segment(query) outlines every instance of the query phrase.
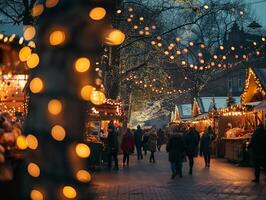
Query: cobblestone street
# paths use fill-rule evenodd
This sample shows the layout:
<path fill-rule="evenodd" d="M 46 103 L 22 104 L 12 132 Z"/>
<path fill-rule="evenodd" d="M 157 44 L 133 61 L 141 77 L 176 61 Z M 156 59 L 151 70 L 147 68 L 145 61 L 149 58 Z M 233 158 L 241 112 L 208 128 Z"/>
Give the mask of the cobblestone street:
<path fill-rule="evenodd" d="M 193 200 L 199 200 L 203 199 L 214 200 L 247 200 L 266 200 L 266 184 L 264 180 L 265 177 L 261 177 L 261 183 L 258 185 L 251 183 L 253 176 L 253 172 L 251 168 L 239 167 L 228 163 L 224 160 L 216 159 L 212 160 L 211 168 L 207 170 L 204 166 L 203 159 L 197 157 L 193 176 L 188 176 L 188 162 L 184 163 L 184 175 L 183 179 L 177 178 L 174 180 L 169 179 L 171 174 L 166 151 L 156 152 L 157 164 L 152 164 L 148 162 L 148 155 L 141 161 L 137 161 L 135 154 L 131 158 L 131 165 L 129 169 L 120 167 L 119 172 L 98 172 L 94 174 L 93 183 L 94 191 L 96 191 L 97 195 L 96 199 L 103 200 L 135 200 L 133 199 L 140 200 L 172 200 L 176 199 Z"/>

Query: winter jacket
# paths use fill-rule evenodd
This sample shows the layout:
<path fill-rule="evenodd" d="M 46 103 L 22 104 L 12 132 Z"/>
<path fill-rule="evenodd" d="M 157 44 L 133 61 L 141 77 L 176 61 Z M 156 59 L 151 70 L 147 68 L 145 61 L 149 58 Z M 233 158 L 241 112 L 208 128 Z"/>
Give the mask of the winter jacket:
<path fill-rule="evenodd" d="M 117 131 L 113 130 L 108 133 L 107 142 L 107 152 L 110 153 L 118 152 L 118 135 Z"/>
<path fill-rule="evenodd" d="M 129 154 L 133 152 L 134 150 L 134 139 L 133 134 L 132 134 L 129 132 L 128 132 L 124 135 L 123 135 L 121 144 L 121 148 L 124 154 Z"/>
<path fill-rule="evenodd" d="M 209 155 L 211 154 L 211 144 L 213 140 L 213 136 L 211 134 L 205 133 L 204 133 L 201 138 L 200 145 L 200 154 Z"/>
<path fill-rule="evenodd" d="M 198 147 L 200 139 L 199 133 L 195 131 L 192 130 L 186 134 L 185 139 L 186 154 L 189 156 L 197 156 L 198 152 Z"/>
<path fill-rule="evenodd" d="M 143 135 L 142 144 L 144 152 L 145 151 L 149 149 L 147 149 L 149 137 L 149 133 L 148 132 Z"/>
<path fill-rule="evenodd" d="M 155 152 L 156 151 L 157 143 L 157 136 L 155 132 L 151 132 L 149 136 L 149 138 L 147 144 L 147 150 Z"/>
<path fill-rule="evenodd" d="M 248 147 L 251 150 L 252 158 L 258 160 L 265 160 L 266 163 L 266 133 L 263 127 L 258 127 L 252 135 L 251 140 Z"/>
<path fill-rule="evenodd" d="M 143 133 L 142 129 L 138 128 L 135 132 L 134 135 L 134 139 L 136 147 L 141 147 L 142 145 L 142 141 Z"/>
<path fill-rule="evenodd" d="M 160 129 L 157 133 L 157 137 L 158 137 L 157 141 L 157 145 L 161 145 L 164 144 L 165 140 L 165 135 L 163 131 L 161 130 Z"/>
<path fill-rule="evenodd" d="M 176 163 L 177 162 L 183 162 L 183 161 L 185 157 L 185 145 L 183 136 L 180 135 L 182 134 L 175 134 L 170 137 L 166 147 L 166 150 L 169 154 L 169 161 L 172 162 Z"/>

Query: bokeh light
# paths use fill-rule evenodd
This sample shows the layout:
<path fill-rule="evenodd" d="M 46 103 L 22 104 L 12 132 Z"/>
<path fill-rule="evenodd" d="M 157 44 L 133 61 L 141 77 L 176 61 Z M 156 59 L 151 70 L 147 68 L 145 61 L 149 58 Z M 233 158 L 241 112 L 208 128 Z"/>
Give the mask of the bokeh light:
<path fill-rule="evenodd" d="M 89 149 L 88 145 L 82 143 L 78 143 L 80 144 L 77 144 L 75 150 L 76 150 L 76 154 L 80 157 L 82 158 L 86 158 L 90 156 L 90 147 Z"/>
<path fill-rule="evenodd" d="M 39 93 L 43 90 L 44 84 L 43 86 L 43 82 L 40 78 L 36 77 L 37 78 L 32 79 L 30 83 L 30 89 L 32 93 Z"/>
<path fill-rule="evenodd" d="M 62 110 L 62 105 L 61 101 L 60 101 L 56 99 L 53 99 L 49 101 L 48 106 L 48 110 L 51 114 L 56 115 L 60 114 Z"/>
<path fill-rule="evenodd" d="M 51 134 L 54 139 L 58 141 L 62 141 L 65 137 L 66 136 L 66 132 L 64 128 L 63 127 L 59 125 L 56 125 L 52 127 Z"/>
<path fill-rule="evenodd" d="M 97 8 L 93 8 L 89 13 L 89 17 L 94 20 L 100 20 L 104 18 L 106 14 L 106 10 L 104 8 L 100 7 L 95 7 Z"/>
<path fill-rule="evenodd" d="M 28 172 L 31 176 L 36 178 L 40 176 L 40 169 L 38 165 L 34 163 L 29 163 L 27 167 L 27 170 Z"/>
<path fill-rule="evenodd" d="M 87 58 L 83 57 L 78 59 L 77 60 L 75 63 L 75 67 L 76 71 L 81 72 L 87 72 L 85 71 L 89 70 L 90 66 L 90 60 Z"/>

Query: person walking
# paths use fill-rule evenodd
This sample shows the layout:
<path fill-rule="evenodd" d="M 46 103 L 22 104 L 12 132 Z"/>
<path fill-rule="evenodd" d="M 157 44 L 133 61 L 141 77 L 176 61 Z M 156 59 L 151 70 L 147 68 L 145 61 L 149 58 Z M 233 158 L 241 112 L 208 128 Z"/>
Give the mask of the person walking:
<path fill-rule="evenodd" d="M 183 137 L 183 132 L 182 134 L 179 130 L 175 129 L 169 139 L 166 147 L 166 151 L 167 151 L 169 156 L 169 160 L 171 167 L 172 174 L 171 179 L 173 179 L 177 176 L 175 175 L 179 175 L 180 178 L 182 178 L 182 164 L 184 160 L 185 156 L 185 145 Z"/>
<path fill-rule="evenodd" d="M 145 131 L 144 136 L 143 134 L 142 145 L 145 157 L 147 155 L 147 151 L 148 149 L 147 148 L 148 144 L 147 146 L 149 137 L 149 131 Z"/>
<path fill-rule="evenodd" d="M 115 163 L 115 168 L 113 169 L 117 170 L 119 169 L 118 166 L 118 157 L 117 159 L 118 153 L 118 134 L 115 128 L 112 124 L 109 124 L 108 129 L 107 145 L 108 161 L 108 168 L 111 169 L 112 165 L 112 159 L 113 159 Z"/>
<path fill-rule="evenodd" d="M 157 145 L 156 146 L 157 140 L 157 135 L 155 129 L 152 129 L 149 135 L 149 138 L 147 144 L 147 150 L 149 150 L 151 152 L 149 160 L 151 164 L 152 162 L 155 163 L 155 155 L 154 155 L 156 151 Z"/>
<path fill-rule="evenodd" d="M 133 134 L 132 134 L 130 129 L 127 129 L 126 133 L 123 135 L 121 144 L 121 148 L 123 152 L 123 166 L 125 166 L 129 167 L 129 159 L 130 155 L 134 150 L 134 139 Z"/>
<path fill-rule="evenodd" d="M 201 157 L 203 154 L 205 162 L 205 167 L 210 167 L 211 153 L 211 144 L 214 138 L 214 134 L 212 129 L 210 125 L 208 128 L 206 128 L 204 133 L 201 138 L 200 143 L 200 153 Z"/>
<path fill-rule="evenodd" d="M 249 144 L 248 149 L 250 149 L 254 165 L 255 179 L 251 181 L 258 183 L 260 182 L 260 175 L 261 167 L 263 167 L 266 175 L 266 133 L 264 128 L 262 124 L 258 125 L 255 131 L 252 135 L 251 140 Z"/>
<path fill-rule="evenodd" d="M 165 135 L 163 130 L 161 129 L 159 129 L 157 133 L 157 139 L 158 137 L 157 142 L 157 146 L 159 152 L 161 150 L 161 146 L 164 144 L 165 140 Z"/>
<path fill-rule="evenodd" d="M 189 173 L 191 176 L 192 174 L 194 162 L 194 157 L 196 157 L 198 153 L 198 147 L 200 139 L 200 135 L 199 134 L 195 128 L 196 127 L 191 127 L 188 132 L 185 136 L 185 140 L 186 154 L 188 158 L 189 162 L 189 168 L 190 166 Z"/>
<path fill-rule="evenodd" d="M 142 142 L 143 132 L 139 124 L 137 127 L 137 129 L 134 134 L 134 139 L 137 152 L 137 156 L 138 160 L 143 159 L 142 150 Z"/>

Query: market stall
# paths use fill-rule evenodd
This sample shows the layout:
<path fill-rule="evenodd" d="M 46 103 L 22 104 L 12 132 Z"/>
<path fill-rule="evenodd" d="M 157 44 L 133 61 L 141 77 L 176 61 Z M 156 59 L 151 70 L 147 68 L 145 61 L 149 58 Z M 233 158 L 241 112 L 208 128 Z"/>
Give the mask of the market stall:
<path fill-rule="evenodd" d="M 119 131 L 122 127 L 123 113 L 122 108 L 122 104 L 120 100 L 107 99 L 105 103 L 99 106 L 96 106 L 90 109 L 88 113 L 88 117 L 87 130 L 85 134 L 85 141 L 90 147 L 93 154 L 89 159 L 89 163 L 92 167 L 101 165 L 101 163 L 107 161 L 106 148 L 106 141 L 108 134 L 108 127 L 111 122 Z"/>
<path fill-rule="evenodd" d="M 29 43 L 24 41 L 24 39 L 16 36 L 16 35 L 7 36 L 0 33 L 0 146 L 5 148 L 4 160 L 4 164 L 0 165 L 0 181 L 11 181 L 16 175 L 16 168 L 23 158 L 23 151 L 25 148 L 25 143 L 23 143 L 23 128 L 24 119 L 27 114 L 27 93 L 25 89 L 28 79 L 28 73 L 29 65 L 32 66 L 31 53 L 32 47 L 28 47 Z M 24 51 L 22 50 L 25 46 L 28 50 L 27 59 L 23 60 L 22 57 L 25 57 Z M 30 63 L 26 61 L 30 60 Z"/>

